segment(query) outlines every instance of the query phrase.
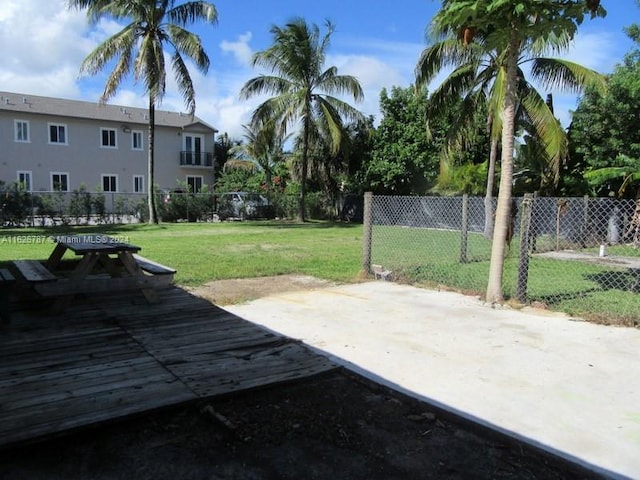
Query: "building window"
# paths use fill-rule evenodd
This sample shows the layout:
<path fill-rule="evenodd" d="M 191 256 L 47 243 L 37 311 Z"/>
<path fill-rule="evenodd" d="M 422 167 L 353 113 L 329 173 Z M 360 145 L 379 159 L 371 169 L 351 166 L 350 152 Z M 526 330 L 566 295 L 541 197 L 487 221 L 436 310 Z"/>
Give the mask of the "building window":
<path fill-rule="evenodd" d="M 25 143 L 30 142 L 30 135 L 29 122 L 22 120 L 15 120 L 14 125 L 15 123 L 15 142 L 23 142 Z"/>
<path fill-rule="evenodd" d="M 55 124 L 49 123 L 49 143 L 54 144 L 67 144 L 67 136 L 66 131 L 67 127 L 63 124 Z"/>
<path fill-rule="evenodd" d="M 117 142 L 116 129 L 102 128 L 100 129 L 101 137 L 101 146 L 105 148 L 117 148 Z"/>
<path fill-rule="evenodd" d="M 51 190 L 56 191 L 69 192 L 69 177 L 68 173 L 53 172 L 51 175 Z"/>
<path fill-rule="evenodd" d="M 203 177 L 201 176 L 187 176 L 186 178 L 187 184 L 189 187 L 189 191 L 193 193 L 200 193 L 202 189 L 203 181 Z"/>
<path fill-rule="evenodd" d="M 24 190 L 28 191 L 32 191 L 32 175 L 30 171 L 17 171 L 17 182 Z"/>
<path fill-rule="evenodd" d="M 118 192 L 117 185 L 117 175 L 106 174 L 102 176 L 102 190 L 105 192 Z"/>
<path fill-rule="evenodd" d="M 141 131 L 132 131 L 132 149 L 135 150 L 142 150 L 144 149 L 143 142 L 143 132 Z"/>
<path fill-rule="evenodd" d="M 134 175 L 133 178 L 133 192 L 136 193 L 144 193 L 144 176 L 142 175 Z"/>

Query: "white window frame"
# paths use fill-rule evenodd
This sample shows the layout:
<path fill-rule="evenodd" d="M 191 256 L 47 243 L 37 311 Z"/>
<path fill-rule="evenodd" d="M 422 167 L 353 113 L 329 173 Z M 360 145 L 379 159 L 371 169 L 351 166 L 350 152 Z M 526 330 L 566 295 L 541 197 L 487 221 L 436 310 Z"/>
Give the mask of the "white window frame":
<path fill-rule="evenodd" d="M 28 171 L 20 170 L 18 171 L 17 172 L 17 182 L 20 183 L 26 183 L 25 190 L 30 192 L 33 191 L 33 178 L 32 171 Z M 26 178 L 29 180 L 21 180 L 21 176 Z"/>
<path fill-rule="evenodd" d="M 48 143 L 52 145 L 68 145 L 69 139 L 68 128 L 66 124 L 61 123 L 49 122 L 47 126 Z M 64 132 L 64 142 L 60 142 L 59 140 L 53 141 L 51 134 L 51 127 L 57 127 L 57 131 L 58 139 L 60 134 L 60 128 L 62 128 Z"/>
<path fill-rule="evenodd" d="M 144 132 L 140 130 L 133 130 L 131 133 L 131 149 L 133 150 L 140 151 L 144 151 Z M 139 136 L 140 140 L 140 146 L 136 148 L 135 141 L 136 136 Z"/>
<path fill-rule="evenodd" d="M 143 175 L 133 175 L 133 187 L 132 191 L 135 193 L 145 193 L 145 176 Z M 138 186 L 142 187 L 140 188 L 142 189 L 137 189 Z"/>
<path fill-rule="evenodd" d="M 68 172 L 50 172 L 50 190 L 52 191 L 56 191 L 69 192 L 70 190 L 70 177 Z M 64 176 L 66 177 L 66 189 L 56 189 L 55 186 L 54 177 L 55 175 Z"/>
<path fill-rule="evenodd" d="M 14 141 L 21 143 L 30 143 L 30 123 L 28 120 L 16 119 L 14 121 Z M 26 128 L 26 138 L 20 138 L 21 134 L 24 135 L 24 128 Z M 20 129 L 19 125 L 23 125 L 23 129 Z"/>
<path fill-rule="evenodd" d="M 109 127 L 101 127 L 100 130 L 99 144 L 100 148 L 113 149 L 118 149 L 118 133 L 117 129 Z M 105 138 L 103 134 L 108 133 L 108 140 L 111 141 L 111 134 L 113 134 L 113 139 L 114 145 L 104 143 Z"/>
<path fill-rule="evenodd" d="M 119 191 L 118 184 L 119 186 L 118 175 L 116 174 L 102 174 L 101 177 L 101 184 L 103 192 L 113 193 L 117 193 Z M 108 190 L 104 188 L 105 184 L 105 179 L 108 179 L 107 178 L 111 179 L 115 179 L 115 189 L 111 191 L 111 182 L 110 180 L 109 183 L 109 190 Z"/>
<path fill-rule="evenodd" d="M 190 185 L 189 179 L 199 179 L 200 181 L 200 188 L 196 190 L 194 187 L 191 191 L 191 193 L 201 193 L 202 189 L 204 185 L 204 177 L 201 175 L 187 175 L 186 178 L 186 183 L 189 187 Z"/>

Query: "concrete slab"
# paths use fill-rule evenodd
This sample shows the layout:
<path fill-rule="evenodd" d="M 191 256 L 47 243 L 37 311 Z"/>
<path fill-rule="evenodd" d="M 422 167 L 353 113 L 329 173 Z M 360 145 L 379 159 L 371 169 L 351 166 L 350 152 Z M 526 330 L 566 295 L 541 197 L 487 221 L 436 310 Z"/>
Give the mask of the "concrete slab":
<path fill-rule="evenodd" d="M 640 478 L 640 330 L 602 326 L 574 320 L 563 315 L 528 309 L 491 308 L 475 298 L 449 292 L 439 292 L 379 281 L 273 296 L 225 308 L 236 315 L 302 341 L 328 354 L 348 367 L 449 410 L 545 449 L 611 478 Z"/>

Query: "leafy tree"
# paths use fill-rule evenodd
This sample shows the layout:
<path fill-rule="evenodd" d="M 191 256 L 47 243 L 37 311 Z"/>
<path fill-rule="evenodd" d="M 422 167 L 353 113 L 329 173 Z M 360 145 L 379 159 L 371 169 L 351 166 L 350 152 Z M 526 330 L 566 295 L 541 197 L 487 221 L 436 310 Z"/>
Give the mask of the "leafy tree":
<path fill-rule="evenodd" d="M 286 132 L 289 128 L 300 126 L 299 135 L 301 143 L 301 173 L 298 220 L 305 221 L 305 198 L 309 154 L 310 150 L 320 137 L 319 127 L 330 135 L 332 152 L 338 152 L 345 132 L 344 121 L 359 120 L 362 115 L 353 107 L 334 95 L 347 95 L 359 102 L 363 97 L 361 86 L 355 77 L 338 74 L 335 66 L 324 69 L 326 54 L 334 28 L 330 22 L 326 22 L 326 32 L 322 37 L 318 25 L 309 25 L 302 18 L 295 18 L 283 27 L 272 26 L 273 44 L 269 49 L 255 53 L 252 65 L 264 67 L 272 73 L 259 76 L 250 80 L 242 87 L 240 96 L 246 99 L 260 94 L 274 95 L 256 108 L 252 118 L 252 124 L 259 125 L 274 121 L 279 131 Z"/>
<path fill-rule="evenodd" d="M 322 125 L 318 126 L 319 137 L 308 153 L 309 171 L 308 192 L 315 192 L 317 198 L 322 198 L 327 208 L 323 216 L 337 216 L 339 212 L 340 197 L 342 193 L 357 191 L 360 187 L 357 176 L 362 167 L 364 159 L 368 157 L 372 145 L 373 127 L 373 117 L 346 124 L 344 130 L 339 150 L 333 152 L 330 133 L 323 130 Z M 293 154 L 289 157 L 289 163 L 293 177 L 300 179 L 302 146 L 299 137 L 294 146 Z M 308 208 L 311 202 L 307 202 Z"/>
<path fill-rule="evenodd" d="M 618 65 L 608 79 L 608 89 L 603 93 L 590 88 L 580 100 L 577 109 L 573 113 L 570 134 L 577 155 L 587 168 L 586 176 L 597 195 L 605 195 L 615 194 L 629 197 L 640 195 L 640 191 L 628 187 L 640 180 L 640 26 L 634 25 L 626 29 L 627 33 L 636 44 L 633 50 L 625 55 L 623 63 Z"/>
<path fill-rule="evenodd" d="M 461 42 L 481 41 L 488 51 L 500 52 L 498 67 L 499 75 L 504 77 L 504 91 L 498 104 L 502 123 L 501 143 L 502 147 L 500 183 L 493 238 L 490 269 L 486 295 L 487 302 L 502 302 L 504 298 L 502 287 L 504 259 L 508 229 L 511 222 L 511 203 L 516 117 L 518 105 L 518 60 L 524 51 L 561 51 L 568 46 L 568 41 L 574 36 L 586 13 L 591 9 L 591 16 L 605 15 L 604 8 L 583 0 L 519 0 L 515 2 L 510 0 L 444 0 L 442 7 L 433 20 L 437 30 L 461 33 Z M 532 68 L 532 75 L 550 87 L 563 87 L 575 90 L 587 80 L 582 74 L 567 68 L 559 72 L 546 62 L 536 62 Z"/>
<path fill-rule="evenodd" d="M 390 96 L 385 88 L 380 92 L 380 107 L 382 118 L 373 135 L 373 148 L 370 161 L 364 168 L 363 182 L 373 193 L 402 195 L 423 194 L 435 184 L 438 174 L 438 154 L 440 146 L 429 140 L 425 126 L 426 105 L 413 87 L 393 87 Z"/>
<path fill-rule="evenodd" d="M 206 74 L 210 62 L 199 37 L 184 28 L 195 21 L 202 21 L 214 25 L 217 21 L 217 12 L 213 4 L 198 0 L 176 5 L 175 0 L 67 0 L 70 8 L 86 9 L 89 19 L 94 23 L 105 17 L 130 22 L 92 51 L 82 63 L 81 73 L 95 75 L 115 59 L 115 66 L 108 79 L 100 101 L 105 103 L 114 96 L 123 79 L 133 71 L 134 78 L 143 82 L 149 101 L 148 160 L 148 197 L 149 223 L 158 223 L 155 193 L 154 170 L 155 107 L 162 101 L 166 86 L 165 47 L 169 47 L 172 51 L 170 62 L 181 94 L 192 116 L 196 107 L 194 86 L 184 57 L 191 59 L 199 70 Z"/>

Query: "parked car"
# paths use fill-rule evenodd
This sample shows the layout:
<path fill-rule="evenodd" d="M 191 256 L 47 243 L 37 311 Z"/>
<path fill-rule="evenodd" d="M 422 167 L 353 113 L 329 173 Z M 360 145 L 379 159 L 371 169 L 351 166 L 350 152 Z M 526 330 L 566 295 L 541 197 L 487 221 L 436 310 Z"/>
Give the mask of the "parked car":
<path fill-rule="evenodd" d="M 230 192 L 222 194 L 218 197 L 218 215 L 221 220 L 232 218 L 242 220 L 248 219 L 271 218 L 275 218 L 275 210 L 267 198 L 259 194 L 243 192 Z"/>

